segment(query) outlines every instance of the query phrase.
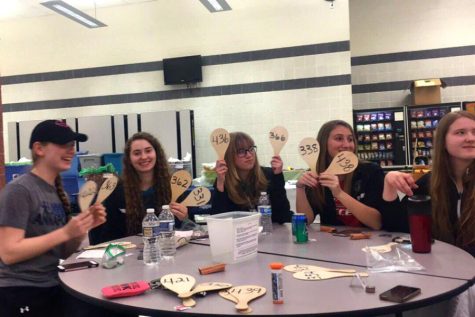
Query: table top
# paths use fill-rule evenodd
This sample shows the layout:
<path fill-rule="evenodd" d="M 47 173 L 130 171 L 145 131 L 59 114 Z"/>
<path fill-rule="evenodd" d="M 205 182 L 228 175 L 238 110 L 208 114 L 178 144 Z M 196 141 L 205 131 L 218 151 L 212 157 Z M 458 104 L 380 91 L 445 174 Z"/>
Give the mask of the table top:
<path fill-rule="evenodd" d="M 60 273 L 60 280 L 64 288 L 72 294 L 86 301 L 118 311 L 150 315 L 159 313 L 160 316 L 182 314 L 201 315 L 237 315 L 234 304 L 222 298 L 217 294 L 211 293 L 204 297 L 195 297 L 197 305 L 191 309 L 179 313 L 173 308 L 181 303 L 177 296 L 165 290 L 151 290 L 140 296 L 108 300 L 101 296 L 101 287 L 141 280 L 149 281 L 170 273 L 182 273 L 194 276 L 198 282 L 225 282 L 235 285 L 258 285 L 267 288 L 266 295 L 249 303 L 253 310 L 252 315 L 260 316 L 281 315 L 309 315 L 328 316 L 341 314 L 346 316 L 387 314 L 429 305 L 453 297 L 469 287 L 472 281 L 456 277 L 450 278 L 426 274 L 412 274 L 404 272 L 382 273 L 371 273 L 368 282 L 376 287 L 376 294 L 366 294 L 355 278 L 351 287 L 352 278 L 348 277 L 317 281 L 304 281 L 293 278 L 291 273 L 283 271 L 284 304 L 278 305 L 272 303 L 271 279 L 268 264 L 272 262 L 282 262 L 286 265 L 293 264 L 307 264 L 333 268 L 353 268 L 359 271 L 366 271 L 361 265 L 341 264 L 352 261 L 353 254 L 348 254 L 345 261 L 322 261 L 311 258 L 308 254 L 323 254 L 324 248 L 316 249 L 318 241 L 324 242 L 323 237 L 317 236 L 317 241 L 302 245 L 292 244 L 291 240 L 283 241 L 287 226 L 276 227 L 271 236 L 259 240 L 259 252 L 255 257 L 245 262 L 226 265 L 226 271 L 207 275 L 199 275 L 198 267 L 212 264 L 210 248 L 205 243 L 185 245 L 177 250 L 177 254 L 174 262 L 163 262 L 158 266 L 147 266 L 137 259 L 139 249 L 128 249 L 125 264 L 113 269 L 105 269 L 101 267 L 84 270 Z M 380 300 L 378 295 L 398 284 L 420 287 L 423 293 L 403 304 L 397 304 Z M 346 241 L 347 238 L 335 237 L 339 239 L 336 243 L 348 244 L 358 241 Z M 279 255 L 268 252 L 278 244 L 280 245 Z M 140 237 L 130 237 L 125 240 L 140 244 Z M 435 273 L 439 265 L 445 264 L 436 259 L 433 265 Z M 333 259 L 344 258 L 343 252 L 330 251 L 339 254 Z M 465 265 L 473 267 L 474 260 L 470 257 Z M 455 247 L 451 247 L 454 253 L 458 254 Z M 282 255 L 286 251 L 291 255 Z M 361 260 L 356 257 L 355 263 Z M 68 262 L 74 259 L 73 255 Z"/>

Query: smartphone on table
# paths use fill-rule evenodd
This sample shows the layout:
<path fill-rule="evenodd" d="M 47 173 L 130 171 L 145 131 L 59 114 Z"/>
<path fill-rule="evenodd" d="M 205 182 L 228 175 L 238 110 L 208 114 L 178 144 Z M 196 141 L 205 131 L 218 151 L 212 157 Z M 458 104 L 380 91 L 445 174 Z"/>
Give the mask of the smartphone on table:
<path fill-rule="evenodd" d="M 379 295 L 380 299 L 383 300 L 400 303 L 406 302 L 408 300 L 420 294 L 421 292 L 421 288 L 399 285 L 391 289 L 384 292 Z"/>
<path fill-rule="evenodd" d="M 58 270 L 61 272 L 65 272 L 70 271 L 83 269 L 96 267 L 99 265 L 98 262 L 92 260 L 88 260 L 88 261 L 75 262 L 75 263 L 62 264 L 58 265 Z"/>

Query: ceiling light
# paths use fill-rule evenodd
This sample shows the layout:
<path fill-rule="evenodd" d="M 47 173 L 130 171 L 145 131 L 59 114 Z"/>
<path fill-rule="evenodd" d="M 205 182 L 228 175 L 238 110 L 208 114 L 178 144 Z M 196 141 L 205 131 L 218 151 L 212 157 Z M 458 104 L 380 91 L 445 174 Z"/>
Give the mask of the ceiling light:
<path fill-rule="evenodd" d="M 63 1 L 59 0 L 60 1 L 49 1 L 43 2 L 40 4 L 60 14 L 81 24 L 87 27 L 91 28 L 95 28 L 107 26 L 107 25 L 72 6 Z"/>
<path fill-rule="evenodd" d="M 212 13 L 226 11 L 231 10 L 231 8 L 228 3 L 224 0 L 200 0 L 201 3 Z"/>

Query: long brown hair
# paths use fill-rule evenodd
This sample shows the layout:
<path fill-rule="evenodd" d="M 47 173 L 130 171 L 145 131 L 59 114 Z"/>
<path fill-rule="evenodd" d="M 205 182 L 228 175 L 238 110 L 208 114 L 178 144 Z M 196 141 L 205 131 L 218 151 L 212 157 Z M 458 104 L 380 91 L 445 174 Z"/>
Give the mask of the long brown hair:
<path fill-rule="evenodd" d="M 230 134 L 230 143 L 225 155 L 225 159 L 228 169 L 225 180 L 225 188 L 231 200 L 236 204 L 243 207 L 248 208 L 256 206 L 259 196 L 261 191 L 265 191 L 268 184 L 267 180 L 260 166 L 256 154 L 254 168 L 251 170 L 247 179 L 240 179 L 237 168 L 235 164 L 235 159 L 237 156 L 237 150 L 243 148 L 247 149 L 255 144 L 252 138 L 244 132 L 234 132 Z"/>
<path fill-rule="evenodd" d="M 356 154 L 356 139 L 354 131 L 350 124 L 342 120 L 333 120 L 325 123 L 320 129 L 317 136 L 317 140 L 320 146 L 320 150 L 316 168 L 318 174 L 324 172 L 328 167 L 333 159 L 328 152 L 328 142 L 332 131 L 339 126 L 347 128 L 351 133 L 355 144 L 354 151 Z M 326 205 L 325 198 L 325 188 L 322 186 L 317 186 L 316 188 L 310 191 L 309 200 L 310 205 L 321 210 Z M 351 185 L 353 176 L 353 172 L 343 176 L 343 190 L 347 193 L 351 195 Z"/>
<path fill-rule="evenodd" d="M 63 206 L 64 211 L 67 216 L 71 215 L 72 212 L 71 208 L 71 204 L 69 200 L 68 196 L 64 189 L 62 181 L 61 176 L 58 174 L 55 179 L 55 183 L 54 183 L 57 194 Z M 39 156 L 35 153 L 33 149 L 32 150 L 31 152 L 33 164 L 34 167 L 38 162 Z M 39 142 L 43 145 L 41 146 L 46 146 L 48 142 Z"/>
<path fill-rule="evenodd" d="M 464 117 L 475 121 L 475 115 L 466 111 L 459 111 L 446 114 L 440 121 L 435 133 L 434 139 L 433 156 L 433 164 L 430 187 L 430 191 L 432 203 L 433 225 L 433 230 L 435 238 L 463 247 L 475 244 L 475 158 L 470 164 L 462 180 L 463 184 L 462 208 L 459 220 L 453 225 L 449 219 L 450 209 L 449 188 L 455 180 L 450 162 L 450 156 L 446 148 L 446 136 L 451 125 L 458 119 Z"/>
<path fill-rule="evenodd" d="M 141 224 L 145 213 L 145 209 L 142 202 L 141 181 L 138 173 L 132 165 L 130 158 L 132 143 L 137 140 L 144 140 L 150 143 L 156 154 L 156 162 L 153 171 L 153 183 L 152 187 L 156 197 L 155 208 L 156 212 L 161 210 L 161 206 L 169 203 L 171 198 L 170 177 L 169 168 L 164 151 L 159 141 L 152 135 L 146 132 L 138 132 L 128 139 L 124 148 L 123 165 L 123 172 L 122 177 L 124 185 L 124 190 L 126 205 L 126 214 L 127 232 L 130 234 L 136 234 L 141 231 Z"/>

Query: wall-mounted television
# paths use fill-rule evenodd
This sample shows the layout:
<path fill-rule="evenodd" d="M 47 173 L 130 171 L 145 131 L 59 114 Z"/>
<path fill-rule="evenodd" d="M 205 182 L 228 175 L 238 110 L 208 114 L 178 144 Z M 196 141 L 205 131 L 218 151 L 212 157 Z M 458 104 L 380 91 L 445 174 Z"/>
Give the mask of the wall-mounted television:
<path fill-rule="evenodd" d="M 165 85 L 182 84 L 194 83 L 202 81 L 202 72 L 201 68 L 202 64 L 201 59 L 201 55 L 196 55 L 190 56 L 163 59 L 163 67 L 164 79 Z"/>

